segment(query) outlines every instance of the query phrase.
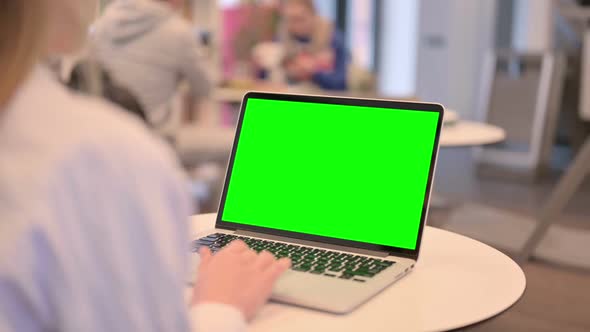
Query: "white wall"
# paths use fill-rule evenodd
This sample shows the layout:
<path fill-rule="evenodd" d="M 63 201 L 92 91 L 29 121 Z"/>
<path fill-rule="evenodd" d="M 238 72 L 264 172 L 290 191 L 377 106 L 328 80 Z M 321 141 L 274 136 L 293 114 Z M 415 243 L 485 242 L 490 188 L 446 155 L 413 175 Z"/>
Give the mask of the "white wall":
<path fill-rule="evenodd" d="M 513 28 L 513 48 L 520 51 L 533 52 L 541 52 L 553 49 L 553 12 L 554 0 L 515 0 Z"/>
<path fill-rule="evenodd" d="M 417 62 L 416 85 L 416 96 L 423 100 L 428 101 L 439 102 L 448 106 L 450 85 L 446 83 L 451 74 L 449 45 L 451 37 L 450 35 L 451 19 L 451 1 L 447 0 L 421 0 L 418 14 L 419 20 L 419 26 L 417 34 Z"/>
<path fill-rule="evenodd" d="M 418 50 L 418 64 L 416 84 L 416 94 L 421 100 L 439 102 L 459 112 L 462 117 L 469 118 L 475 115 L 482 69 L 485 58 L 493 48 L 494 43 L 496 0 L 421 0 L 419 14 L 420 20 Z"/>
<path fill-rule="evenodd" d="M 336 0 L 314 0 L 316 8 L 320 14 L 322 16 L 327 18 L 332 21 L 335 21 L 336 15 L 336 9 L 337 5 Z"/>
<path fill-rule="evenodd" d="M 455 108 L 465 119 L 476 115 L 483 67 L 485 59 L 495 47 L 496 10 L 496 0 L 455 0 L 453 8 L 453 18 L 451 22 L 450 66 L 452 70 L 449 77 L 450 93 L 448 103 L 450 107 Z"/>
<path fill-rule="evenodd" d="M 380 93 L 384 95 L 395 96 L 414 96 L 416 89 L 416 69 L 418 13 L 418 1 L 414 0 L 385 0 L 380 14 L 382 25 L 381 38 L 378 42 L 380 43 L 381 53 L 379 57 L 378 88 Z"/>
<path fill-rule="evenodd" d="M 218 5 L 222 8 L 231 7 L 239 5 L 241 2 L 241 0 L 218 0 Z M 202 1 L 201 2 L 204 0 L 198 0 L 196 2 Z"/>
<path fill-rule="evenodd" d="M 350 29 L 347 34 L 347 45 L 351 45 L 350 50 L 354 62 L 359 66 L 366 69 L 373 69 L 374 65 L 374 35 L 376 26 L 373 15 L 375 9 L 374 2 L 365 0 L 349 0 L 347 11 L 347 25 Z"/>

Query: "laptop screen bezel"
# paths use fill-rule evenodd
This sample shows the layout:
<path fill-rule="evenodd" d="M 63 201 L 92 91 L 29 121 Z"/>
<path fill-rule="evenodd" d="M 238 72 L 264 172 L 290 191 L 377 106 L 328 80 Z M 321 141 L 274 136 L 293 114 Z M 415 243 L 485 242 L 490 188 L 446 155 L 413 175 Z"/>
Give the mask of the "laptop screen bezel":
<path fill-rule="evenodd" d="M 241 230 L 261 233 L 271 235 L 343 246 L 375 251 L 387 252 L 391 255 L 417 259 L 420 251 L 422 236 L 428 212 L 428 206 L 435 169 L 444 114 L 444 109 L 442 105 L 433 103 L 411 102 L 392 100 L 353 98 L 307 95 L 283 94 L 260 92 L 247 92 L 242 101 L 233 145 L 227 169 L 216 221 L 216 228 L 230 230 Z M 435 112 L 439 114 L 430 167 L 415 249 L 410 249 L 362 242 L 282 230 L 245 224 L 222 220 L 223 213 L 235 158 L 248 101 L 250 98 L 272 100 L 330 104 L 369 107 L 415 111 Z"/>

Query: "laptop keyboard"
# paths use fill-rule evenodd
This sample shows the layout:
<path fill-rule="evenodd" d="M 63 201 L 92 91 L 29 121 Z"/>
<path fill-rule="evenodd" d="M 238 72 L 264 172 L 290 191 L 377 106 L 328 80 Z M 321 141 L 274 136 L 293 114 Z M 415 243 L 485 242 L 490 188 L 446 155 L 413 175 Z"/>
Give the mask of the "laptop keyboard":
<path fill-rule="evenodd" d="M 228 234 L 217 233 L 199 239 L 193 242 L 193 251 L 197 252 L 201 246 L 207 246 L 215 253 L 235 239 L 241 240 L 247 244 L 250 248 L 257 252 L 265 250 L 270 252 L 278 258 L 290 257 L 292 263 L 292 270 L 320 275 L 327 277 L 352 280 L 358 282 L 365 282 L 396 263 L 391 261 L 345 253 L 284 243 L 258 239 Z"/>

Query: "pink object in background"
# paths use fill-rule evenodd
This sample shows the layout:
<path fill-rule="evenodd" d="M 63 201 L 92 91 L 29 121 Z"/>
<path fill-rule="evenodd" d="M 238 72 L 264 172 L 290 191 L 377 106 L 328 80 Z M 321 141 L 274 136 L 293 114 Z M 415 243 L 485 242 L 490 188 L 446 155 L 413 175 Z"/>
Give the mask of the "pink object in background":
<path fill-rule="evenodd" d="M 272 0 L 257 4 L 252 4 L 240 5 L 228 8 L 222 10 L 222 61 L 224 78 L 228 79 L 235 75 L 240 76 L 240 70 L 244 72 L 244 68 L 236 68 L 239 62 L 248 67 L 252 65 L 251 60 L 253 49 L 260 43 L 272 41 L 275 36 L 278 23 L 278 7 Z M 246 74 L 251 74 L 250 70 L 245 70 Z"/>
<path fill-rule="evenodd" d="M 222 57 L 223 75 L 224 79 L 230 79 L 233 75 L 236 63 L 236 59 L 234 45 L 234 41 L 240 31 L 241 28 L 250 15 L 251 9 L 249 6 L 238 6 L 234 7 L 228 8 L 222 10 Z"/>

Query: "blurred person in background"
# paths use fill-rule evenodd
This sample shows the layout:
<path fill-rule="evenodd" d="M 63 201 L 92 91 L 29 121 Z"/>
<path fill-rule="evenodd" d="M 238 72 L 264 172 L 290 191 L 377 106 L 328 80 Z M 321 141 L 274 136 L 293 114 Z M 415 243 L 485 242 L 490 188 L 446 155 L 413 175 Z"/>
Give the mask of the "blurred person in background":
<path fill-rule="evenodd" d="M 332 90 L 347 90 L 347 74 L 349 58 L 344 42 L 344 38 L 341 33 L 337 31 L 332 23 L 319 16 L 312 0 L 285 0 L 282 5 L 281 12 L 281 25 L 278 38 L 283 48 L 284 57 L 282 63 L 287 80 L 291 83 L 311 82 L 323 89 Z M 267 75 L 263 72 L 262 76 Z"/>
<path fill-rule="evenodd" d="M 268 298 L 274 282 L 291 264 L 286 260 L 277 261 L 268 251 L 257 255 L 242 242 L 235 242 L 214 256 L 207 250 L 201 251 L 201 261 L 190 303 L 185 302 L 185 282 L 188 272 L 188 219 L 190 211 L 185 179 L 167 147 L 152 136 L 138 119 L 104 102 L 73 94 L 62 85 L 41 62 L 44 58 L 73 52 L 81 44 L 96 7 L 91 0 L 2 0 L 0 4 L 0 104 L 0 332 L 72 331 L 245 331 L 247 320 L 251 319 Z"/>
<path fill-rule="evenodd" d="M 139 99 L 150 123 L 156 129 L 168 126 L 173 113 L 173 99 L 179 95 L 179 84 L 185 80 L 190 88 L 189 113 L 196 114 L 201 101 L 207 97 L 211 90 L 211 83 L 206 71 L 202 67 L 202 60 L 199 55 L 197 38 L 189 23 L 178 13 L 185 0 L 115 0 L 106 9 L 104 13 L 92 26 L 91 49 L 99 62 L 109 73 L 114 81 L 125 87 Z"/>
<path fill-rule="evenodd" d="M 145 112 L 138 100 L 129 90 L 113 81 L 109 73 L 97 62 L 90 59 L 86 59 L 77 63 L 72 70 L 66 84 L 70 88 L 74 91 L 85 94 L 103 98 L 119 106 L 124 110 L 133 114 L 149 125 Z"/>

